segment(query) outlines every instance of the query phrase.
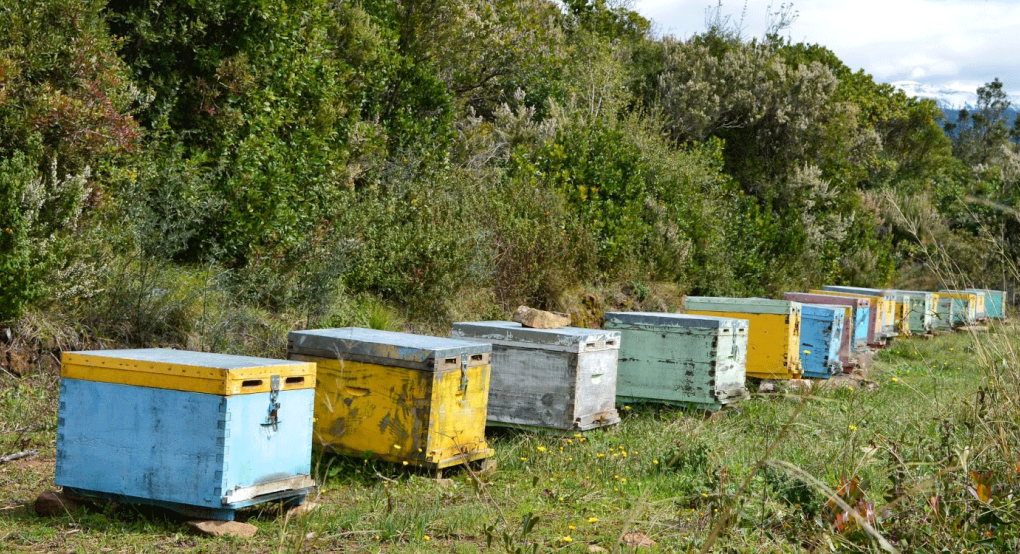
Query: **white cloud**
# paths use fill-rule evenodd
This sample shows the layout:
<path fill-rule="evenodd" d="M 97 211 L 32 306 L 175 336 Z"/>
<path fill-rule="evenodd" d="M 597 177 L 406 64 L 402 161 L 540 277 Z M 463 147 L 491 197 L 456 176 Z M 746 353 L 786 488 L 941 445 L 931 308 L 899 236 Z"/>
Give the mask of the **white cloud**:
<path fill-rule="evenodd" d="M 793 6 L 799 16 L 786 33 L 793 41 L 823 44 L 854 70 L 863 69 L 880 81 L 890 82 L 909 79 L 936 85 L 945 85 L 952 82 L 981 84 L 999 76 L 1008 91 L 1020 91 L 1020 65 L 1015 60 L 1015 52 L 1020 51 L 1020 2 L 1003 0 L 794 0 Z M 705 29 L 705 9 L 716 4 L 715 0 L 636 0 L 634 9 L 653 20 L 659 33 L 686 38 Z M 780 1 L 748 0 L 743 17 L 744 36 L 762 36 L 767 26 L 769 5 L 780 6 Z M 723 3 L 723 12 L 740 21 L 745 4 L 740 0 Z"/>

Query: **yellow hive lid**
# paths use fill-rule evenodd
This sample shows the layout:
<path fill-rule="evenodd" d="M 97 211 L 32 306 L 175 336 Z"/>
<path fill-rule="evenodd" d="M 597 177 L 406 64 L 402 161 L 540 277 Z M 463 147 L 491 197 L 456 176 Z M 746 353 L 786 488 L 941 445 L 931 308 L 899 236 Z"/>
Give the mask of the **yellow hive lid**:
<path fill-rule="evenodd" d="M 314 388 L 316 368 L 315 363 L 168 349 L 125 349 L 70 352 L 62 353 L 61 377 L 93 381 L 220 395 L 233 395 L 269 392 L 272 388 L 273 376 L 277 377 L 279 390 L 289 390 Z"/>

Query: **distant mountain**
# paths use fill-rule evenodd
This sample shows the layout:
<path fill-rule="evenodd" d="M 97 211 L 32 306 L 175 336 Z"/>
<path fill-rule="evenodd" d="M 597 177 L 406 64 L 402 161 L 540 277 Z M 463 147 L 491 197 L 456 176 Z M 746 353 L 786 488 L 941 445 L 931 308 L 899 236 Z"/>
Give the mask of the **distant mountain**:
<path fill-rule="evenodd" d="M 961 109 L 976 110 L 977 97 L 976 90 L 969 91 L 942 86 L 932 85 L 911 81 L 899 81 L 891 83 L 894 87 L 898 88 L 909 96 L 935 100 L 938 106 L 943 112 L 947 121 L 955 122 Z M 1006 112 L 1010 123 L 1017 117 L 1020 98 L 1010 98 L 1014 103 Z"/>

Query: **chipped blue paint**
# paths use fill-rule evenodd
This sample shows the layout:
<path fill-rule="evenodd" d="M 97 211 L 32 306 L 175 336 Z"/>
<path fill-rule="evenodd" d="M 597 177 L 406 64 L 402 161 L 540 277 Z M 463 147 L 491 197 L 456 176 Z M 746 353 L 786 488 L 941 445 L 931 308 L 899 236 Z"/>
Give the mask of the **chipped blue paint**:
<path fill-rule="evenodd" d="M 839 357 L 845 309 L 841 307 L 827 307 L 805 303 L 802 307 L 801 338 L 801 359 L 805 377 L 828 379 L 832 374 L 842 373 L 842 364 Z"/>
<path fill-rule="evenodd" d="M 279 392 L 279 422 L 276 428 L 266 425 L 271 393 L 225 396 L 65 378 L 61 382 L 57 439 L 56 484 L 80 493 L 168 507 L 189 515 L 231 520 L 235 509 L 271 499 L 303 497 L 310 490 L 271 490 L 273 482 L 310 475 L 313 388 Z M 264 484 L 269 492 L 258 498 L 239 498 L 237 490 Z"/>

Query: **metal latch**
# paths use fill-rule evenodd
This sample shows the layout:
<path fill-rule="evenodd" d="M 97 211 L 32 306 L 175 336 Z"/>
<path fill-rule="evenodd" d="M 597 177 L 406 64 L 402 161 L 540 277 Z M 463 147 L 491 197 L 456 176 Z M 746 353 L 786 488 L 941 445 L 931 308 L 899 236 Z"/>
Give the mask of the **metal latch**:
<path fill-rule="evenodd" d="M 463 393 L 467 390 L 468 386 L 469 380 L 467 376 L 468 356 L 462 354 L 461 361 L 461 375 L 460 384 L 458 390 L 459 393 Z"/>
<path fill-rule="evenodd" d="M 272 375 L 270 381 L 270 403 L 268 408 L 268 412 L 266 420 L 261 426 L 266 427 L 271 427 L 273 431 L 277 431 L 280 422 L 278 413 L 281 405 L 277 400 L 280 390 L 280 379 L 278 375 Z"/>

